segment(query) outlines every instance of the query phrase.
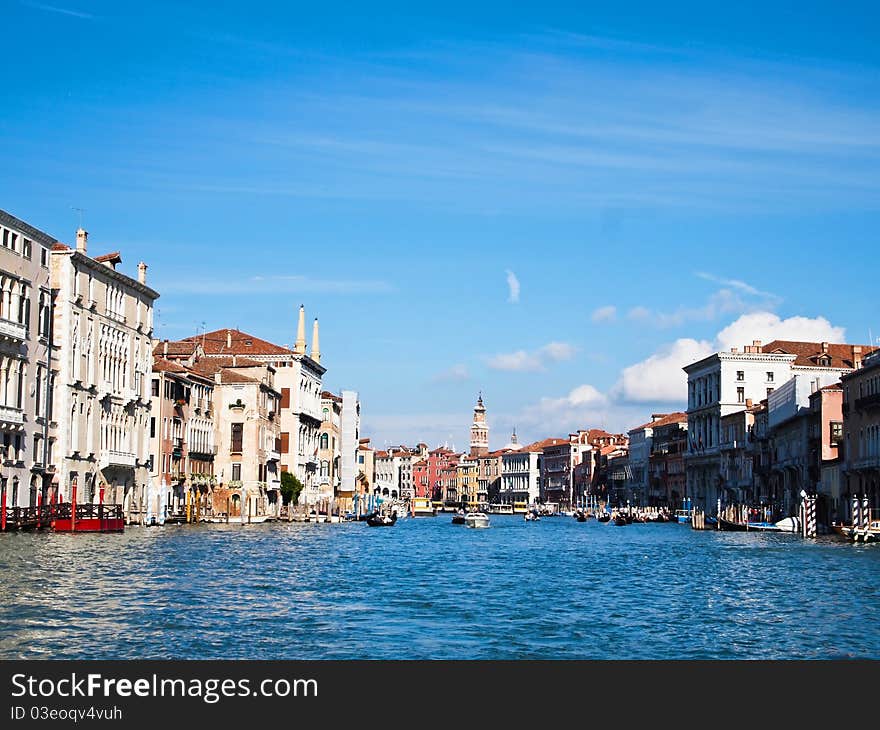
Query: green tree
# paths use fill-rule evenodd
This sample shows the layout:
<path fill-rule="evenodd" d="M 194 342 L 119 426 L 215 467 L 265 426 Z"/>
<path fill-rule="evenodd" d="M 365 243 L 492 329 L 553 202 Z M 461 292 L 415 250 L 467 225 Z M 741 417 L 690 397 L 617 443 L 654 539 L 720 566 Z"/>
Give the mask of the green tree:
<path fill-rule="evenodd" d="M 303 488 L 303 484 L 298 479 L 295 475 L 289 472 L 281 472 L 281 493 L 284 505 L 288 505 L 297 502 L 299 495 Z"/>

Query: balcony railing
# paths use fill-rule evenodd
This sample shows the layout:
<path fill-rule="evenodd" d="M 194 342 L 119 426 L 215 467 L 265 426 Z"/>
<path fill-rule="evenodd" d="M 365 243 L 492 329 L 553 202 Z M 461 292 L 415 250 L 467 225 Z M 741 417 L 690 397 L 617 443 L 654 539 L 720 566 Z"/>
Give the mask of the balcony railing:
<path fill-rule="evenodd" d="M 0 336 L 9 339 L 13 339 L 19 341 L 24 341 L 27 337 L 27 329 L 24 325 L 8 320 L 4 318 L 0 318 Z"/>
<path fill-rule="evenodd" d="M 101 463 L 102 467 L 113 466 L 121 466 L 134 468 L 136 463 L 136 457 L 135 453 L 110 450 L 105 452 L 101 456 Z"/>
<path fill-rule="evenodd" d="M 0 422 L 4 422 L 10 424 L 24 424 L 24 414 L 22 410 L 12 407 L 0 405 Z"/>
<path fill-rule="evenodd" d="M 872 456 L 860 459 L 853 462 L 853 469 L 861 469 L 880 468 L 880 456 Z"/>

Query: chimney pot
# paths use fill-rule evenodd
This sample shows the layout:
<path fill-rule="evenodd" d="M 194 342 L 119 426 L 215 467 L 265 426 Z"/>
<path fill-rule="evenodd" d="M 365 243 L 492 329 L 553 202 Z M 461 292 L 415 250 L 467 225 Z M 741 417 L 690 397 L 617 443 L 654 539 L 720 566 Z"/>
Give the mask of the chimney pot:
<path fill-rule="evenodd" d="M 746 408 L 751 408 L 753 405 L 753 400 L 749 398 L 747 398 L 745 402 Z"/>
<path fill-rule="evenodd" d="M 226 344 L 227 348 L 231 348 L 232 344 L 232 341 L 231 330 L 227 329 L 227 337 Z"/>
<path fill-rule="evenodd" d="M 829 349 L 829 343 L 827 342 L 822 342 L 821 345 L 822 351 L 823 353 L 827 353 Z"/>
<path fill-rule="evenodd" d="M 84 228 L 79 228 L 76 232 L 76 250 L 81 253 L 86 254 L 87 250 L 87 243 L 88 233 Z"/>
<path fill-rule="evenodd" d="M 730 352 L 733 354 L 738 354 L 738 348 L 736 347 L 731 347 Z"/>
<path fill-rule="evenodd" d="M 762 341 L 760 340 L 753 340 L 753 346 L 757 348 L 760 348 L 762 344 Z"/>
<path fill-rule="evenodd" d="M 144 285 L 146 284 L 146 272 L 148 267 L 145 262 L 139 262 L 138 267 L 138 282 Z"/>

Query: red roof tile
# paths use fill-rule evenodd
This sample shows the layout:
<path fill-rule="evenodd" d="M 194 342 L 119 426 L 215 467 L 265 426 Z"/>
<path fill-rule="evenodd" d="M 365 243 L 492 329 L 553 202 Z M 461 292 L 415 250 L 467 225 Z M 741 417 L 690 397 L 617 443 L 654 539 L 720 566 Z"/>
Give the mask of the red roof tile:
<path fill-rule="evenodd" d="M 869 345 L 833 344 L 827 342 L 827 353 L 823 352 L 823 343 L 780 340 L 775 340 L 768 343 L 761 348 L 763 353 L 780 353 L 797 355 L 793 365 L 807 367 L 820 367 L 818 358 L 825 354 L 829 355 L 831 359 L 829 367 L 853 369 L 855 366 L 853 362 L 853 347 L 861 347 L 861 358 L 878 349 Z"/>
<path fill-rule="evenodd" d="M 185 341 L 202 343 L 206 355 L 234 354 L 253 355 L 292 355 L 293 351 L 236 329 L 225 328 L 200 335 L 184 338 Z M 232 344 L 227 346 L 227 334 Z"/>

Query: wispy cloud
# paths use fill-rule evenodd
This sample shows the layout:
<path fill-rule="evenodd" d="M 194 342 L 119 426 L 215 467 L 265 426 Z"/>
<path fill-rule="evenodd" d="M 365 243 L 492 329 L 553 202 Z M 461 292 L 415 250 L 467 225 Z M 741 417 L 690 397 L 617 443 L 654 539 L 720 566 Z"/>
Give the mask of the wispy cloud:
<path fill-rule="evenodd" d="M 617 308 L 613 305 L 605 305 L 594 310 L 591 316 L 592 321 L 597 323 L 604 322 L 611 322 L 615 321 L 617 313 Z"/>
<path fill-rule="evenodd" d="M 83 19 L 94 19 L 94 15 L 76 10 L 48 5 L 30 0 L 20 0 L 21 5 L 35 9 Z"/>
<path fill-rule="evenodd" d="M 502 353 L 490 357 L 486 360 L 488 367 L 495 370 L 517 372 L 536 372 L 545 370 L 548 365 L 553 363 L 571 359 L 577 351 L 572 344 L 561 342 L 551 342 L 536 350 L 531 351 L 521 350 L 509 353 Z"/>
<path fill-rule="evenodd" d="M 764 297 L 770 299 L 782 299 L 776 295 L 763 291 L 741 280 L 724 278 L 705 272 L 696 272 L 695 275 L 700 278 L 719 284 L 723 286 L 739 290 L 750 295 Z"/>
<path fill-rule="evenodd" d="M 509 292 L 508 301 L 512 303 L 518 303 L 520 298 L 520 283 L 517 277 L 513 271 L 507 269 L 506 273 L 507 283 Z"/>
<path fill-rule="evenodd" d="M 441 383 L 458 382 L 463 382 L 470 379 L 470 372 L 465 364 L 456 364 L 437 374 L 432 378 L 433 382 Z"/>

